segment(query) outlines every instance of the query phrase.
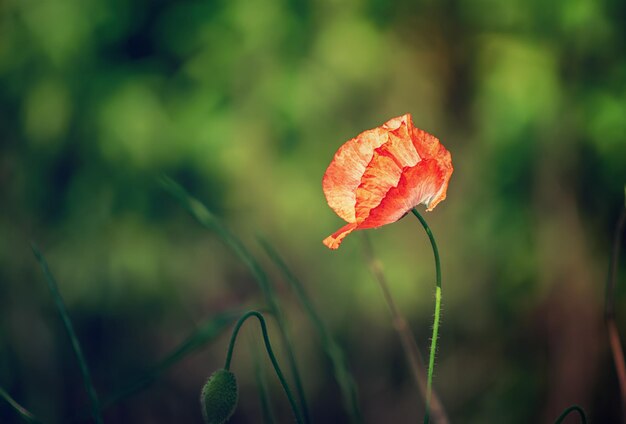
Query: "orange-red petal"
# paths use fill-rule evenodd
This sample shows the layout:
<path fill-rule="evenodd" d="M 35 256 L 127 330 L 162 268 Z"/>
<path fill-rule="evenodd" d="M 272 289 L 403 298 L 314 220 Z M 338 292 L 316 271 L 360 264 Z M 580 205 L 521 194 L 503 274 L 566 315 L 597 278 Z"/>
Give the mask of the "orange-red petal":
<path fill-rule="evenodd" d="M 370 210 L 380 204 L 389 189 L 397 185 L 401 175 L 402 171 L 392 156 L 385 152 L 380 153 L 378 148 L 374 153 L 374 155 L 361 178 L 361 183 L 356 190 L 356 201 L 354 206 L 357 223 L 363 221 L 369 214 Z"/>
<path fill-rule="evenodd" d="M 427 210 L 431 210 L 445 198 L 449 179 L 453 171 L 450 154 L 439 142 L 437 138 L 413 126 L 410 113 L 390 120 L 378 128 L 366 131 L 345 143 L 336 153 L 323 178 L 323 189 L 330 207 L 348 224 L 323 241 L 330 249 L 337 249 L 346 235 L 357 229 L 374 228 L 396 221 L 418 204 L 426 204 Z"/>
<path fill-rule="evenodd" d="M 342 218 L 348 222 L 355 222 L 356 189 L 360 185 L 363 174 L 374 153 L 373 151 L 388 140 L 387 131 L 377 128 L 364 132 L 355 138 L 350 140 L 339 148 L 324 175 L 322 183 L 324 193 L 330 207 Z"/>
<path fill-rule="evenodd" d="M 409 114 L 401 117 L 391 120 L 383 126 L 388 126 L 393 123 L 397 123 L 397 119 L 401 119 L 397 128 L 388 132 L 388 141 L 376 150 L 380 152 L 385 152 L 393 158 L 401 169 L 408 166 L 414 166 L 421 158 L 411 140 L 408 124 L 412 126 Z"/>
<path fill-rule="evenodd" d="M 336 250 L 340 245 L 342 241 L 346 236 L 357 228 L 357 223 L 351 223 L 341 228 L 337 231 L 323 240 L 323 244 L 331 249 Z"/>
<path fill-rule="evenodd" d="M 397 185 L 389 190 L 379 205 L 371 210 L 367 218 L 359 224 L 358 229 L 375 228 L 390 223 L 395 222 L 417 205 L 423 203 L 428 204 L 441 189 L 445 182 L 446 174 L 440 168 L 436 160 L 432 159 L 427 159 L 419 162 L 416 166 L 405 169 L 401 176 Z M 442 194 L 445 198 L 445 189 Z M 436 201 L 444 200 L 442 198 Z"/>

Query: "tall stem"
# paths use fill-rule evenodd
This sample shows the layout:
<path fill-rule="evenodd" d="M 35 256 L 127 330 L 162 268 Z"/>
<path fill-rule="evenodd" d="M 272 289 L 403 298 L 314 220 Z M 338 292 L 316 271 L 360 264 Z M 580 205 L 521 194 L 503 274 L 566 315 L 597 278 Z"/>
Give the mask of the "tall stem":
<path fill-rule="evenodd" d="M 428 369 L 426 399 L 426 409 L 424 419 L 424 424 L 428 424 L 430 416 L 430 406 L 432 394 L 432 380 L 434 368 L 438 334 L 440 321 L 441 305 L 441 270 L 439 254 L 435 239 L 430 228 L 425 220 L 415 208 L 411 210 L 419 220 L 426 232 L 430 240 L 434 256 L 436 272 L 435 312 L 431 342 Z"/>
<path fill-rule="evenodd" d="M 364 253 L 372 272 L 382 291 L 390 312 L 393 325 L 399 337 L 413 376 L 419 391 L 426 405 L 426 399 L 427 377 L 425 366 L 420 350 L 405 318 L 393 299 L 389 285 L 383 271 L 382 263 L 376 259 L 370 239 L 367 232 L 363 232 L 365 243 Z M 449 420 L 445 411 L 434 389 L 431 393 L 431 407 L 430 411 L 434 422 L 438 424 L 449 424 Z"/>
<path fill-rule="evenodd" d="M 235 344 L 238 334 L 242 326 L 248 318 L 255 316 L 260 323 L 263 337 L 267 352 L 270 359 L 281 384 L 287 396 L 296 419 L 297 423 L 302 424 L 303 420 L 299 409 L 296 403 L 277 361 L 272 349 L 267 330 L 267 326 L 263 315 L 257 311 L 249 311 L 240 318 L 234 328 L 229 344 L 224 369 L 229 371 Z"/>

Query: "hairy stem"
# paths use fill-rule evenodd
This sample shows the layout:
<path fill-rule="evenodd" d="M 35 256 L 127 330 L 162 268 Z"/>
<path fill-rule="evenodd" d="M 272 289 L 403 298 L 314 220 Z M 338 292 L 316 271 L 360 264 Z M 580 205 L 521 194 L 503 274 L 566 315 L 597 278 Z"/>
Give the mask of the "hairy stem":
<path fill-rule="evenodd" d="M 440 321 L 441 307 L 441 270 L 439 253 L 435 239 L 430 228 L 424 219 L 415 208 L 411 210 L 419 220 L 427 234 L 431 243 L 434 256 L 436 273 L 435 312 L 433 326 L 428 367 L 428 371 L 426 397 L 426 410 L 424 418 L 424 424 L 428 424 L 430 416 L 432 391 L 432 382 L 437 344 L 438 333 Z"/>
<path fill-rule="evenodd" d="M 407 322 L 397 306 L 392 296 L 389 285 L 383 271 L 382 264 L 375 257 L 372 245 L 366 232 L 364 232 L 365 246 L 364 253 L 372 273 L 379 285 L 382 291 L 391 315 L 393 325 L 399 337 L 406 357 L 416 384 L 423 399 L 426 405 L 427 376 L 423 359 L 418 346 Z M 434 422 L 441 424 L 448 424 L 449 420 L 445 411 L 438 397 L 434 391 L 431 391 L 431 414 Z"/>

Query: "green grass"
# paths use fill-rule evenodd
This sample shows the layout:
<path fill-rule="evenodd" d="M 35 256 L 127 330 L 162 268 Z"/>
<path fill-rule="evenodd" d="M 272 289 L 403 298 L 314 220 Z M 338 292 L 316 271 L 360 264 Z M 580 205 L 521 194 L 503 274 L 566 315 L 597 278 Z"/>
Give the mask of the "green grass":
<path fill-rule="evenodd" d="M 162 177 L 161 182 L 163 188 L 173 196 L 178 199 L 182 206 L 204 227 L 214 232 L 227 247 L 246 265 L 257 282 L 260 289 L 264 296 L 271 314 L 275 317 L 282 340 L 284 344 L 290 369 L 303 413 L 303 419 L 306 424 L 310 424 L 309 412 L 302 382 L 298 368 L 295 353 L 284 315 L 277 296 L 267 275 L 259 263 L 239 239 L 212 213 L 198 200 L 191 196 L 184 188 L 168 177 Z"/>
<path fill-rule="evenodd" d="M 84 385 L 88 393 L 91 404 L 92 416 L 96 424 L 102 424 L 103 422 L 99 400 L 85 359 L 80 344 L 76 335 L 71 321 L 55 280 L 43 255 L 34 243 L 31 246 L 34 254 L 39 263 L 48 284 L 49 289 L 54 300 L 59 314 L 62 320 L 69 337 L 71 344 L 79 365 Z"/>

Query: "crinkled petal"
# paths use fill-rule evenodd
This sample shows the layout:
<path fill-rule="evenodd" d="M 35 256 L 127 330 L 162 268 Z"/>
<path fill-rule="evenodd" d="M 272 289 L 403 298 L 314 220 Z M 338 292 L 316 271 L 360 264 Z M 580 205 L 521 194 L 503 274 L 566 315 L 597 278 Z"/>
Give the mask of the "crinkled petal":
<path fill-rule="evenodd" d="M 351 223 L 346 225 L 325 239 L 323 240 L 323 244 L 329 248 L 335 250 L 339 247 L 342 241 L 346 236 L 357 228 L 357 223 Z"/>
<path fill-rule="evenodd" d="M 411 142 L 407 142 L 410 138 L 405 122 L 401 121 L 399 126 L 396 130 L 389 132 L 389 138 L 386 143 L 377 148 L 361 179 L 361 183 L 357 189 L 355 206 L 356 212 L 356 222 L 362 222 L 369 214 L 370 210 L 379 205 L 389 190 L 397 185 L 404 168 L 414 166 L 419 162 L 420 158 Z"/>
<path fill-rule="evenodd" d="M 451 161 L 451 154 L 441 145 L 439 145 L 438 152 L 435 158 L 437 165 L 438 172 L 443 182 L 439 187 L 439 190 L 423 203 L 427 206 L 427 211 L 432 211 L 436 205 L 446 198 L 447 190 L 450 178 L 453 172 L 453 169 Z"/>
<path fill-rule="evenodd" d="M 380 152 L 377 148 L 371 161 L 368 165 L 361 179 L 361 183 L 356 190 L 356 202 L 355 206 L 357 223 L 363 221 L 369 214 L 370 210 L 379 205 L 390 188 L 397 185 L 403 169 L 399 167 L 393 157 L 389 156 L 386 152 Z"/>
<path fill-rule="evenodd" d="M 400 127 L 395 130 L 389 132 L 388 137 L 388 141 L 377 149 L 376 150 L 382 153 L 384 152 L 395 160 L 399 167 L 402 168 L 409 166 L 415 166 L 421 158 L 412 142 L 408 142 L 411 138 L 406 123 L 402 122 Z"/>
<path fill-rule="evenodd" d="M 411 122 L 410 129 L 411 127 L 410 133 L 411 139 L 416 150 L 421 158 L 428 158 L 439 157 L 442 153 L 447 151 L 441 144 L 438 139 L 438 138 L 418 128 L 414 127 Z"/>
<path fill-rule="evenodd" d="M 348 222 L 355 222 L 356 189 L 360 185 L 362 176 L 376 149 L 388 140 L 388 133 L 380 127 L 364 132 L 355 138 L 350 140 L 340 147 L 323 176 L 322 186 L 329 206 L 342 218 Z"/>
<path fill-rule="evenodd" d="M 382 129 L 383 128 L 387 130 L 392 131 L 396 130 L 402 126 L 402 124 L 410 123 L 411 122 L 411 118 L 410 114 L 405 114 L 398 117 L 392 118 L 382 125 Z"/>
<path fill-rule="evenodd" d="M 323 189 L 329 205 L 348 224 L 324 240 L 324 244 L 332 249 L 338 248 L 345 236 L 354 230 L 379 227 L 396 221 L 417 205 L 424 204 L 429 211 L 445 198 L 449 180 L 453 171 L 450 153 L 442 146 L 437 138 L 413 126 L 411 115 L 407 114 L 392 119 L 378 128 L 364 132 L 354 139 L 348 141 L 339 149 L 325 173 L 323 180 Z"/>
<path fill-rule="evenodd" d="M 379 227 L 396 221 L 417 205 L 423 203 L 434 207 L 434 203 L 444 199 L 435 199 L 437 195 L 445 197 L 445 190 L 441 188 L 447 184 L 446 173 L 439 166 L 436 160 L 431 159 L 421 161 L 415 166 L 404 170 L 396 187 L 391 188 L 377 207 L 371 210 L 369 216 L 359 224 L 358 229 Z"/>

